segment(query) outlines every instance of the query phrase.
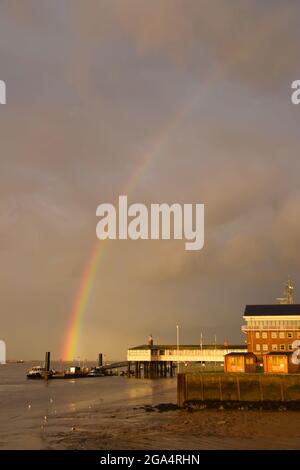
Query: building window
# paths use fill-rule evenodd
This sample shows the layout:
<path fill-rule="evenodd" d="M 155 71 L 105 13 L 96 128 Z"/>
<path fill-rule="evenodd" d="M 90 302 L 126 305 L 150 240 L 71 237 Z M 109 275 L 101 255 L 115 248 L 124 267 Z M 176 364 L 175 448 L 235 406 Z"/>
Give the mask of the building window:
<path fill-rule="evenodd" d="M 285 333 L 283 332 L 279 332 L 279 338 L 285 338 Z"/>
<path fill-rule="evenodd" d="M 292 344 L 289 344 L 288 346 L 288 350 L 291 351 L 293 350 L 293 348 Z"/>
<path fill-rule="evenodd" d="M 256 332 L 255 335 L 258 340 L 260 337 L 260 333 L 258 332 Z"/>
<path fill-rule="evenodd" d="M 280 349 L 281 351 L 285 351 L 285 345 L 284 344 L 280 344 Z"/>
<path fill-rule="evenodd" d="M 293 338 L 293 333 L 292 332 L 288 332 L 287 335 L 288 338 Z"/>
<path fill-rule="evenodd" d="M 300 338 L 300 332 L 297 332 L 297 338 Z"/>
<path fill-rule="evenodd" d="M 267 336 L 267 332 L 262 332 L 262 337 L 263 339 L 267 339 L 268 335 Z"/>
<path fill-rule="evenodd" d="M 268 351 L 268 344 L 263 344 L 263 351 Z"/>
<path fill-rule="evenodd" d="M 272 351 L 277 351 L 278 349 L 278 345 L 276 344 L 272 344 Z"/>
<path fill-rule="evenodd" d="M 277 332 L 271 332 L 271 337 L 272 339 L 276 339 L 277 337 Z"/>
<path fill-rule="evenodd" d="M 260 344 L 256 344 L 256 351 L 260 351 L 261 347 L 260 348 Z"/>

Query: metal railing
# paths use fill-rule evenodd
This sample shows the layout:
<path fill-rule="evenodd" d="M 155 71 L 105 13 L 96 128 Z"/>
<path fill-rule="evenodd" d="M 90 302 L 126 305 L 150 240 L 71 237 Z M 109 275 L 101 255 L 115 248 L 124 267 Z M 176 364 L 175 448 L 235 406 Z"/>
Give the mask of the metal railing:
<path fill-rule="evenodd" d="M 300 325 L 298 326 L 286 326 L 272 325 L 264 326 L 266 325 L 251 326 L 247 325 L 243 325 L 242 327 L 242 331 L 245 332 L 254 332 L 258 330 L 260 331 L 265 330 L 281 331 L 283 330 L 287 332 L 291 332 L 298 331 L 300 332 Z"/>

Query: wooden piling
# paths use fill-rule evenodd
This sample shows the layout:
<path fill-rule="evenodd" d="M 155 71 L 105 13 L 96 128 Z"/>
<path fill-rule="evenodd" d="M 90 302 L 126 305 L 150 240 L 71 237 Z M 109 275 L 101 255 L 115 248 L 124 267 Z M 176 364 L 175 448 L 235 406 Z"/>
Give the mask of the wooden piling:
<path fill-rule="evenodd" d="M 131 375 L 131 361 L 128 361 L 127 375 L 129 379 Z"/>
<path fill-rule="evenodd" d="M 45 355 L 45 365 L 44 363 L 45 373 L 44 377 L 47 381 L 49 379 L 50 367 L 50 352 L 46 352 Z"/>

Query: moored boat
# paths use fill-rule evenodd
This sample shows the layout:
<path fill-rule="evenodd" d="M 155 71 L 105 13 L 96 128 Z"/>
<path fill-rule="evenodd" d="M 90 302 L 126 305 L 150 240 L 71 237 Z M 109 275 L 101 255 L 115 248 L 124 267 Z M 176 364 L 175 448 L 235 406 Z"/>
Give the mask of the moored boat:
<path fill-rule="evenodd" d="M 44 379 L 45 377 L 46 371 L 44 367 L 38 366 L 34 366 L 28 371 L 27 376 L 27 378 L 30 379 Z M 53 375 L 53 371 L 51 370 L 46 374 L 48 374 L 48 378 L 52 376 Z"/>

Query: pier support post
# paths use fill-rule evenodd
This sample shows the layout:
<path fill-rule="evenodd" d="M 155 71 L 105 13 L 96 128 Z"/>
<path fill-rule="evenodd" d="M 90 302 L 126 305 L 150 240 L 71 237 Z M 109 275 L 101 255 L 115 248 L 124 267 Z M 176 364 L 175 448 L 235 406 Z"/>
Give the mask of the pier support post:
<path fill-rule="evenodd" d="M 150 363 L 150 378 L 152 379 L 154 375 L 154 363 L 152 360 Z"/>
<path fill-rule="evenodd" d="M 129 379 L 131 375 L 131 361 L 128 361 L 127 375 Z"/>
<path fill-rule="evenodd" d="M 44 364 L 45 370 L 45 375 L 44 377 L 47 381 L 49 377 L 50 367 L 50 352 L 46 352 L 45 355 L 45 366 Z"/>
<path fill-rule="evenodd" d="M 102 353 L 99 353 L 98 356 L 98 367 L 102 367 L 103 365 L 103 357 Z"/>

